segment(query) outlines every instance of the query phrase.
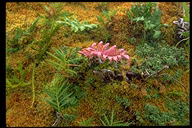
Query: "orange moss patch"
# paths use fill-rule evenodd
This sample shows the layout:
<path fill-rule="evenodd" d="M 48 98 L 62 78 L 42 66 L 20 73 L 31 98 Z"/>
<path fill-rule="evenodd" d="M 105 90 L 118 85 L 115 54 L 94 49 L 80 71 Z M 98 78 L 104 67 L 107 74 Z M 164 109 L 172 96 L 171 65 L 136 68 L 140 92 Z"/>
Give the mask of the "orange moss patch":
<path fill-rule="evenodd" d="M 181 17 L 182 15 L 182 11 L 183 13 L 182 9 L 181 2 L 158 2 L 158 6 L 162 13 L 162 16 L 161 20 L 162 18 L 162 23 L 170 23 L 170 19 L 174 18 L 175 16 L 177 17 Z"/>
<path fill-rule="evenodd" d="M 15 29 L 19 27 L 20 28 L 25 28 L 30 26 L 32 22 L 36 19 L 37 15 L 37 11 L 39 10 L 30 10 L 28 6 L 30 5 L 35 6 L 33 7 L 38 7 L 34 5 L 34 3 L 30 3 L 30 4 L 28 3 L 28 5 L 22 6 L 20 6 L 22 5 L 15 2 L 7 2 L 6 5 L 6 31 L 10 31 Z M 27 3 L 23 3 L 23 4 L 27 4 Z M 35 5 L 36 5 L 37 3 L 35 4 Z"/>
<path fill-rule="evenodd" d="M 50 113 L 53 110 L 44 103 L 38 103 L 38 105 L 34 108 L 30 109 L 31 103 L 32 103 L 32 99 L 21 93 L 16 93 L 12 95 L 12 97 L 7 101 L 6 102 L 6 126 L 11 127 L 40 127 L 51 126 L 54 121 L 53 120 L 54 115 Z M 43 106 L 45 107 L 42 107 Z"/>
<path fill-rule="evenodd" d="M 10 66 L 14 68 L 18 67 L 18 61 L 20 61 L 24 64 L 27 60 L 27 59 L 23 53 L 23 51 L 21 51 L 17 52 L 18 53 L 11 55 L 13 56 L 7 57 L 6 58 L 6 63 L 10 64 Z"/>
<path fill-rule="evenodd" d="M 76 47 L 84 48 L 89 47 L 94 43 L 98 43 L 97 44 L 100 42 L 96 42 L 92 40 L 93 41 L 87 41 L 83 42 L 73 43 L 72 46 L 73 47 L 75 48 Z"/>
<path fill-rule="evenodd" d="M 77 118 L 75 120 L 75 125 L 77 125 L 78 126 L 80 121 L 81 121 L 83 117 L 86 121 L 87 120 L 90 118 L 95 116 L 94 112 L 93 109 L 94 111 L 93 105 L 89 102 L 83 99 L 82 98 L 81 103 L 78 107 L 78 111 L 79 109 L 78 113 L 79 113 Z M 91 122 L 94 124 L 94 121 Z"/>

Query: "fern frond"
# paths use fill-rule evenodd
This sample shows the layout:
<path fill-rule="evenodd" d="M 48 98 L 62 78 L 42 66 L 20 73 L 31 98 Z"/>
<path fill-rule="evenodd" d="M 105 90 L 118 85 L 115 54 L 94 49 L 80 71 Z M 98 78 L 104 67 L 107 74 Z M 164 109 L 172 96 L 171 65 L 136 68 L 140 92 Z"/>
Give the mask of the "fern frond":
<path fill-rule="evenodd" d="M 36 19 L 35 20 L 32 24 L 30 28 L 26 31 L 26 35 L 27 34 L 29 33 L 29 34 L 35 29 L 36 25 L 38 22 L 41 17 L 42 19 L 42 16 L 38 16 L 40 17 L 36 17 L 38 18 Z"/>
<path fill-rule="evenodd" d="M 68 81 L 64 81 L 62 85 L 53 92 L 52 92 L 48 90 L 44 90 L 45 93 L 49 95 L 51 99 L 47 99 L 45 98 L 46 101 L 60 113 L 62 109 L 64 109 L 70 106 L 73 106 L 73 104 L 69 103 L 74 101 L 72 100 L 77 100 L 71 95 L 75 92 L 68 92 L 68 88 L 71 86 L 66 82 Z"/>
<path fill-rule="evenodd" d="M 51 56 L 57 60 L 60 61 L 61 59 L 49 52 L 46 53 Z"/>

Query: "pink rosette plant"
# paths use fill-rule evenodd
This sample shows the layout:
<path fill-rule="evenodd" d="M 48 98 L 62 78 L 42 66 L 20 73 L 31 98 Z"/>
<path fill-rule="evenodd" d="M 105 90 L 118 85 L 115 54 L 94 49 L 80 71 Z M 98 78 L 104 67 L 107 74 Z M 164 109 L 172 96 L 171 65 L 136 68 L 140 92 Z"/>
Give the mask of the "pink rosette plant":
<path fill-rule="evenodd" d="M 104 62 L 107 59 L 111 60 L 110 61 L 111 63 L 114 59 L 116 62 L 121 60 L 123 57 L 128 60 L 129 60 L 129 56 L 127 55 L 125 50 L 123 48 L 119 49 L 116 48 L 116 45 L 115 45 L 108 49 L 107 48 L 109 45 L 109 43 L 108 43 L 104 45 L 103 44 L 102 40 L 98 45 L 97 48 L 95 48 L 96 44 L 97 43 L 94 43 L 90 46 L 92 47 L 85 48 L 78 52 L 81 54 L 89 58 L 91 58 L 95 56 L 99 57 L 100 59 L 101 57 Z"/>

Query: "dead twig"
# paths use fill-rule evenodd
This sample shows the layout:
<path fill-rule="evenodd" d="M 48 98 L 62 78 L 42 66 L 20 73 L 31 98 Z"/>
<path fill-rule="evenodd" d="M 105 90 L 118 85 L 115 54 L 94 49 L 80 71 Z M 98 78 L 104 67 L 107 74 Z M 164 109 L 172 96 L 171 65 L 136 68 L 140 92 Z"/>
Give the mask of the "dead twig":
<path fill-rule="evenodd" d="M 56 116 L 57 118 L 52 126 L 52 127 L 56 127 L 60 120 L 64 118 L 63 117 L 60 113 L 56 111 Z"/>
<path fill-rule="evenodd" d="M 158 76 L 163 75 L 163 76 L 167 75 L 177 82 L 181 85 L 186 89 L 187 89 L 186 86 L 173 77 L 170 75 L 166 73 L 162 73 L 164 74 L 161 74 Z"/>
<path fill-rule="evenodd" d="M 164 66 L 163 67 L 163 68 L 156 72 L 152 74 L 150 74 L 147 72 L 149 74 L 145 79 L 145 80 L 149 78 L 150 77 L 157 75 L 165 69 L 168 69 L 169 67 L 170 66 L 166 65 Z"/>

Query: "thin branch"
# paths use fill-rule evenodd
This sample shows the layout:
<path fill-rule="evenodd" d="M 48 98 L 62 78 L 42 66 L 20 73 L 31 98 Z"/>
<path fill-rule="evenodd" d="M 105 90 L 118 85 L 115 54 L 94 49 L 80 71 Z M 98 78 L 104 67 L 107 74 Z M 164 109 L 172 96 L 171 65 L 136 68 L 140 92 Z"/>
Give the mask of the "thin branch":
<path fill-rule="evenodd" d="M 56 114 L 57 118 L 52 126 L 52 127 L 56 127 L 60 120 L 64 118 L 63 117 L 60 113 L 56 111 Z"/>
<path fill-rule="evenodd" d="M 176 47 L 183 41 L 188 40 L 190 38 L 188 37 L 186 38 L 185 38 L 179 41 L 176 45 Z"/>
<path fill-rule="evenodd" d="M 170 66 L 167 65 L 163 66 L 163 68 L 156 72 L 152 74 L 151 74 L 145 78 L 145 80 L 152 76 L 157 75 L 165 69 L 168 69 L 169 67 Z"/>
<path fill-rule="evenodd" d="M 32 78 L 32 87 L 33 95 L 33 99 L 32 104 L 30 108 L 32 108 L 34 104 L 35 100 L 35 91 L 34 80 L 35 68 L 35 64 L 33 64 Z"/>
<path fill-rule="evenodd" d="M 163 76 L 167 75 L 177 82 L 181 85 L 186 89 L 187 89 L 185 85 L 180 82 L 176 79 L 170 75 L 166 73 L 162 73 L 164 74 L 160 74 L 159 77 L 161 75 L 165 75 Z"/>

